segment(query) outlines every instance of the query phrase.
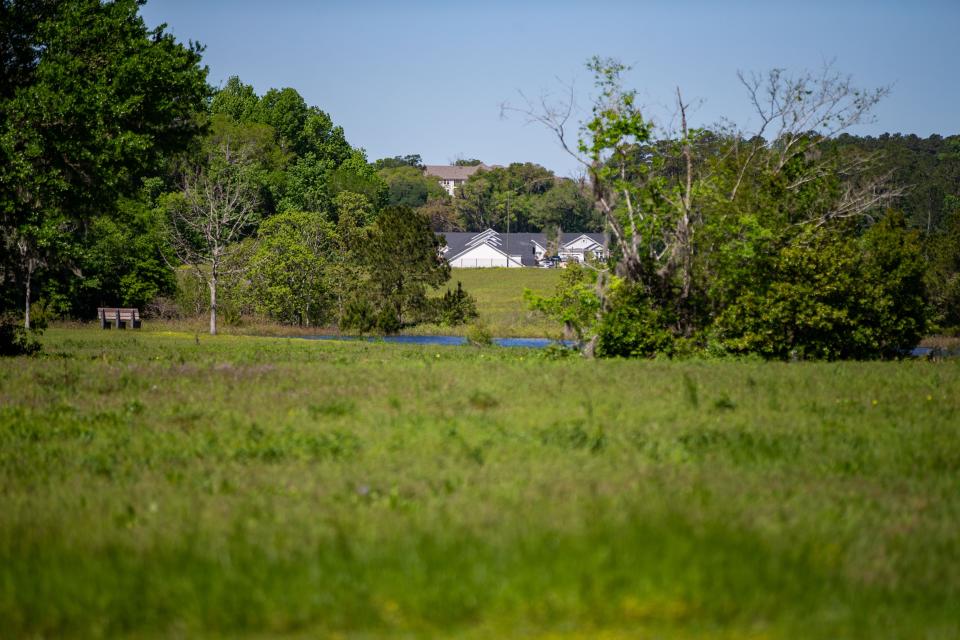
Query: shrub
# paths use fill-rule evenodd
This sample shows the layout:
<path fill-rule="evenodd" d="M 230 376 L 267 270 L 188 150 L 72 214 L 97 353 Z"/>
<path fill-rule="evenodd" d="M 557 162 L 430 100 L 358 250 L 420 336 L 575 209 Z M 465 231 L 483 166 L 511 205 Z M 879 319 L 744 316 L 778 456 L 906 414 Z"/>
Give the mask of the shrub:
<path fill-rule="evenodd" d="M 376 314 L 375 328 L 382 334 L 390 334 L 397 333 L 402 326 L 401 320 L 395 310 L 387 306 L 383 306 Z"/>
<path fill-rule="evenodd" d="M 802 234 L 780 252 L 775 262 L 773 276 L 765 290 L 744 292 L 716 321 L 715 335 L 730 353 L 756 353 L 768 358 L 861 359 L 899 356 L 918 342 L 926 326 L 922 281 L 923 265 L 916 233 L 906 230 L 902 215 L 890 214 L 859 238 L 838 236 L 819 230 Z"/>
<path fill-rule="evenodd" d="M 158 296 L 145 305 L 143 311 L 144 318 L 167 320 L 173 320 L 183 318 L 183 312 L 181 307 L 174 299 L 164 296 Z"/>
<path fill-rule="evenodd" d="M 478 317 L 475 298 L 462 289 L 462 284 L 458 281 L 456 291 L 447 290 L 442 297 L 433 301 L 433 311 L 434 319 L 437 323 L 447 326 L 455 326 L 464 324 L 469 321 Z"/>
<path fill-rule="evenodd" d="M 361 333 L 368 333 L 373 329 L 376 323 L 376 313 L 370 302 L 363 298 L 355 298 L 349 300 L 345 303 L 342 315 L 339 322 L 339 328 L 346 331 L 355 331 Z"/>
<path fill-rule="evenodd" d="M 22 325 L 22 321 L 17 314 L 7 313 L 0 316 L 0 356 L 32 355 L 40 351 L 41 345 L 37 337 L 41 333 L 40 329 L 27 330 Z"/>
<path fill-rule="evenodd" d="M 608 304 L 608 309 L 598 327 L 597 355 L 603 357 L 648 357 L 662 353 L 669 354 L 673 351 L 673 337 L 667 329 L 662 313 L 653 309 L 646 295 L 639 285 L 630 285 L 618 280 L 614 285 Z"/>
<path fill-rule="evenodd" d="M 469 343 L 475 346 L 488 346 L 493 343 L 493 339 L 491 331 L 485 324 L 478 322 L 473 324 L 467 329 L 466 336 Z"/>

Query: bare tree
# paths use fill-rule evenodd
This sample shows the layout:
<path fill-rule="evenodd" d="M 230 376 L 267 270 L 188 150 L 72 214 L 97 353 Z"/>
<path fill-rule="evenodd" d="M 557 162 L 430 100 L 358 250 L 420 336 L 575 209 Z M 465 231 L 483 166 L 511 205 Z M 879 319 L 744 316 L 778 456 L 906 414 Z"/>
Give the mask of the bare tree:
<path fill-rule="evenodd" d="M 747 91 L 748 99 L 760 123 L 753 132 L 734 131 L 734 152 L 739 167 L 737 177 L 728 196 L 732 202 L 750 171 L 760 168 L 772 175 L 780 174 L 791 159 L 800 155 L 811 161 L 809 168 L 787 185 L 787 190 L 796 191 L 808 183 L 832 173 L 844 178 L 843 192 L 830 209 L 802 222 L 821 226 L 832 219 L 866 215 L 903 194 L 903 189 L 893 187 L 890 173 L 864 178 L 880 158 L 877 154 L 850 155 L 838 160 L 835 156 L 827 157 L 818 152 L 825 142 L 857 125 L 873 121 L 872 109 L 891 92 L 887 86 L 869 90 L 855 86 L 850 76 L 838 73 L 830 60 L 824 64 L 818 73 L 805 72 L 795 76 L 778 67 L 764 74 L 738 72 L 738 78 Z"/>
<path fill-rule="evenodd" d="M 577 160 L 590 179 L 595 205 L 605 218 L 608 244 L 617 252 L 616 275 L 643 288 L 654 307 L 673 310 L 675 333 L 689 337 L 696 331 L 695 240 L 708 215 L 737 209 L 736 201 L 746 182 L 761 186 L 775 182 L 798 196 L 813 182 L 820 197 L 814 206 L 804 205 L 791 212 L 791 224 L 818 227 L 837 219 L 869 215 L 903 192 L 891 186 L 890 175 L 877 175 L 871 168 L 877 157 L 828 149 L 826 142 L 857 124 L 870 121 L 872 108 L 890 91 L 888 87 L 863 91 L 827 63 L 820 72 L 792 76 L 777 68 L 765 75 L 738 75 L 760 120 L 757 129 L 749 133 L 732 125 L 715 132 L 689 126 L 689 107 L 678 87 L 675 98 L 680 131 L 658 133 L 651 121 L 643 116 L 634 92 L 623 87 L 621 74 L 629 68 L 614 60 L 594 57 L 588 64 L 596 79 L 597 94 L 589 117 L 576 130 L 570 124 L 576 110 L 572 85 L 559 101 L 543 95 L 537 102 L 521 94 L 524 106 L 501 105 L 501 114 L 515 112 L 551 131 L 565 152 Z M 604 274 L 597 284 L 598 318 L 606 311 Z"/>
<path fill-rule="evenodd" d="M 643 149 L 653 142 L 654 124 L 644 117 L 636 101 L 636 91 L 623 89 L 621 75 L 629 68 L 615 60 L 594 57 L 587 65 L 594 72 L 599 93 L 592 107 L 592 117 L 579 128 L 576 144 L 570 140 L 570 121 L 575 111 L 573 86 L 567 86 L 565 97 L 556 103 L 546 96 L 535 102 L 521 94 L 526 106 L 501 105 L 501 113 L 518 112 L 528 120 L 547 127 L 555 136 L 563 149 L 583 166 L 590 179 L 595 205 L 604 217 L 609 243 L 615 246 L 620 257 L 617 267 L 617 275 L 663 295 L 676 271 L 681 271 L 682 289 L 678 303 L 682 308 L 692 291 L 694 219 L 695 214 L 693 144 L 698 132 L 687 127 L 687 106 L 677 89 L 677 104 L 681 117 L 679 148 L 685 174 L 676 188 L 664 188 L 652 181 L 654 177 L 649 157 L 645 157 Z M 598 294 L 603 298 L 606 279 L 602 274 L 598 281 Z M 681 329 L 688 334 L 689 326 Z"/>
<path fill-rule="evenodd" d="M 33 274 L 39 266 L 42 266 L 38 253 L 34 250 L 32 244 L 24 237 L 19 237 L 16 243 L 16 247 L 20 257 L 21 264 L 23 265 L 25 289 L 25 304 L 24 329 L 31 329 L 31 286 Z"/>
<path fill-rule="evenodd" d="M 218 285 L 228 269 L 225 260 L 229 246 L 239 240 L 257 218 L 260 203 L 254 174 L 258 164 L 258 141 L 244 138 L 235 131 L 216 136 L 208 146 L 205 161 L 202 165 L 190 167 L 182 173 L 181 194 L 169 203 L 169 232 L 172 245 L 179 259 L 193 268 L 199 279 L 208 285 L 210 297 L 210 334 L 217 334 L 217 301 Z"/>

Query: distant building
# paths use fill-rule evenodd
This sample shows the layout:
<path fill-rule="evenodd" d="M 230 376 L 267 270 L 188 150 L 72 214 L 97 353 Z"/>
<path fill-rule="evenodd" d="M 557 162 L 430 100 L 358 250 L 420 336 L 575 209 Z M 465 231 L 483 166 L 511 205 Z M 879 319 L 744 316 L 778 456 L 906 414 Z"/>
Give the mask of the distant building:
<path fill-rule="evenodd" d="M 456 188 L 461 185 L 472 175 L 481 169 L 488 170 L 492 167 L 482 164 L 471 166 L 441 165 L 426 165 L 424 169 L 424 175 L 436 178 L 441 186 L 448 192 L 450 196 L 454 196 Z"/>
<path fill-rule="evenodd" d="M 451 232 L 443 233 L 446 242 L 441 251 L 451 266 L 456 268 L 525 267 L 545 266 L 553 256 L 548 255 L 546 233 L 500 233 L 488 229 L 482 232 Z M 593 258 L 602 259 L 606 256 L 603 233 L 562 233 L 556 255 L 563 262 L 584 262 Z"/>

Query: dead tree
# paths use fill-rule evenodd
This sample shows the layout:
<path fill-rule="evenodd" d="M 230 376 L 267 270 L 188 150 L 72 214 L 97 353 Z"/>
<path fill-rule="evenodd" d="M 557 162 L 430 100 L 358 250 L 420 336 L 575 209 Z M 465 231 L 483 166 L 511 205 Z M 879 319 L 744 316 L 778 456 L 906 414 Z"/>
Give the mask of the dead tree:
<path fill-rule="evenodd" d="M 728 195 L 730 202 L 734 201 L 747 175 L 758 170 L 774 176 L 780 174 L 791 159 L 801 155 L 810 162 L 810 167 L 786 186 L 789 191 L 797 191 L 806 184 L 834 173 L 843 179 L 843 192 L 831 208 L 800 223 L 821 226 L 834 219 L 868 215 L 903 194 L 904 190 L 893 186 L 890 173 L 865 178 L 879 159 L 878 154 L 862 154 L 841 158 L 824 156 L 820 151 L 824 143 L 855 126 L 873 121 L 872 109 L 891 92 L 889 87 L 867 90 L 854 86 L 851 77 L 836 72 L 832 62 L 826 62 L 818 73 L 805 72 L 794 76 L 779 68 L 772 69 L 764 75 L 737 73 L 760 124 L 752 131 L 732 131 L 733 151 L 738 166 L 737 177 Z"/>
<path fill-rule="evenodd" d="M 221 137 L 209 146 L 204 164 L 187 168 L 181 177 L 181 193 L 170 202 L 168 226 L 171 243 L 179 259 L 194 270 L 200 280 L 208 285 L 210 297 L 210 334 L 217 334 L 218 286 L 225 274 L 225 259 L 228 248 L 242 237 L 256 219 L 259 205 L 258 189 L 251 174 L 256 164 L 256 144 L 230 135 Z"/>

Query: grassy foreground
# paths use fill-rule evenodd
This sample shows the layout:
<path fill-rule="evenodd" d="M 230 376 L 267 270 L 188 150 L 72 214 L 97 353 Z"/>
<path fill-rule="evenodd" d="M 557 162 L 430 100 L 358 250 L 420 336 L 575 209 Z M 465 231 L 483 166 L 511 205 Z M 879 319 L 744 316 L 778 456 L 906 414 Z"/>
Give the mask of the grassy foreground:
<path fill-rule="evenodd" d="M 736 363 L 550 360 L 535 351 L 320 342 L 262 338 L 58 329 L 47 332 L 44 357 L 0 360 L 0 636 L 220 636 L 548 638 L 954 638 L 960 635 L 960 363 Z"/>

